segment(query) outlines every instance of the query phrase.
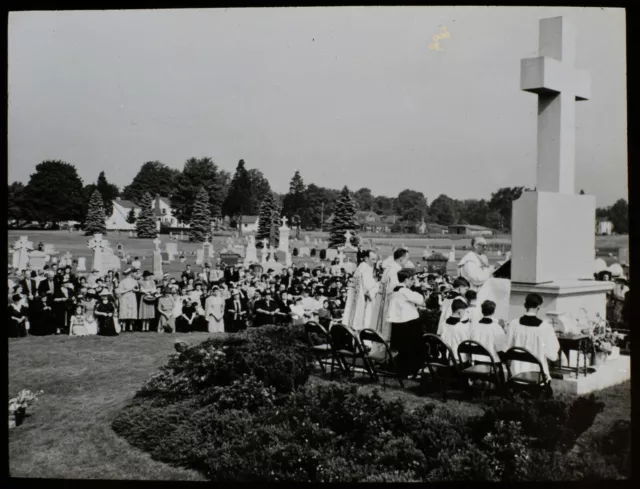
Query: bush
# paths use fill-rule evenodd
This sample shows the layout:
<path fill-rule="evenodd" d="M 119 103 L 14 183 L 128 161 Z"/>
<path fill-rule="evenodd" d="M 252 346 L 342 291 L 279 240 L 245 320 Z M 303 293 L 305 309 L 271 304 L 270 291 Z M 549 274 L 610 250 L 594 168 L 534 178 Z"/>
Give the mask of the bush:
<path fill-rule="evenodd" d="M 153 459 L 198 470 L 214 481 L 393 482 L 456 480 L 508 481 L 613 478 L 629 473 L 629 426 L 619 423 L 597 443 L 599 452 L 588 459 L 570 451 L 580 434 L 589 427 L 603 406 L 591 396 L 570 401 L 559 399 L 544 402 L 521 400 L 496 402 L 479 415 L 451 408 L 451 404 L 425 404 L 409 412 L 401 400 L 385 401 L 375 389 L 372 394 L 359 394 L 357 386 L 330 382 L 319 385 L 306 385 L 308 374 L 303 327 L 267 326 L 222 338 L 212 339 L 174 354 L 159 374 L 152 377 L 113 423 L 113 429 L 133 445 L 150 453 Z M 615 448 L 620 446 L 628 447 L 621 457 Z"/>
<path fill-rule="evenodd" d="M 298 248 L 294 248 L 293 247 L 292 256 L 297 257 L 299 255 L 299 251 Z"/>
<path fill-rule="evenodd" d="M 320 250 L 319 256 L 321 260 L 326 260 L 326 249 L 321 249 L 323 250 Z"/>

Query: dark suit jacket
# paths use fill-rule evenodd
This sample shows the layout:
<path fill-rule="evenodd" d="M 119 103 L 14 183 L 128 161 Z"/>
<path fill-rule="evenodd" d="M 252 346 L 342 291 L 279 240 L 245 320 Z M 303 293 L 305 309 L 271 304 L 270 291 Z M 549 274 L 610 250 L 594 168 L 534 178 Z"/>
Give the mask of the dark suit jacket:
<path fill-rule="evenodd" d="M 52 294 L 55 292 L 56 284 L 54 279 L 51 287 L 48 279 L 41 281 L 38 288 L 38 293 L 40 296 L 44 296 L 48 294 Z"/>
<path fill-rule="evenodd" d="M 271 312 L 279 311 L 280 308 L 276 301 L 270 300 L 268 304 L 265 299 L 263 299 L 256 301 L 254 308 L 255 313 L 254 326 L 261 326 L 267 324 L 273 324 L 275 321 L 275 316 L 265 314 L 258 312 L 258 308 L 259 309 Z"/>
<path fill-rule="evenodd" d="M 232 297 L 225 301 L 225 322 L 228 320 L 233 321 L 235 314 L 235 299 Z M 240 301 L 240 311 L 246 313 L 243 317 L 245 321 L 248 316 L 249 310 L 248 305 L 241 297 Z"/>
<path fill-rule="evenodd" d="M 24 292 L 27 296 L 31 295 L 33 296 L 37 296 L 38 294 L 38 288 L 36 285 L 36 281 L 33 279 L 25 279 L 20 282 L 20 284 L 23 288 Z"/>

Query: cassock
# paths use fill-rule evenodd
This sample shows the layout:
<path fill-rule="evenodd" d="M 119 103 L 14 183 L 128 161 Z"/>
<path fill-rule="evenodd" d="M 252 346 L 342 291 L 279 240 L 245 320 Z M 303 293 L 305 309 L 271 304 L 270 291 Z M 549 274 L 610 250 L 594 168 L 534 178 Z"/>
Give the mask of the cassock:
<path fill-rule="evenodd" d="M 353 277 L 354 285 L 350 288 L 343 320 L 345 324 L 355 330 L 361 330 L 369 326 L 371 322 L 373 299 L 377 289 L 378 285 L 374 277 L 372 267 L 363 261 L 358 267 Z"/>
<path fill-rule="evenodd" d="M 520 318 L 512 320 L 509 324 L 507 329 L 506 350 L 513 347 L 520 347 L 528 350 L 539 359 L 543 367 L 545 374 L 549 377 L 549 372 L 547 360 L 553 361 L 557 360 L 560 346 L 555 332 L 550 323 L 537 317 L 533 314 L 526 314 Z M 512 375 L 516 375 L 523 372 L 530 371 L 535 371 L 536 367 L 532 364 L 516 361 L 512 361 L 510 368 Z"/>
<path fill-rule="evenodd" d="M 390 295 L 390 299 L 386 319 L 392 326 L 391 337 L 391 346 L 398 351 L 396 361 L 399 375 L 404 376 L 414 374 L 423 366 L 425 345 L 422 339 L 423 330 L 417 306 L 424 306 L 424 299 L 421 294 L 403 286 L 396 286 Z"/>
<path fill-rule="evenodd" d="M 458 298 L 462 300 L 466 303 L 466 299 L 457 291 L 453 290 L 448 293 L 442 302 L 441 311 L 437 332 L 438 336 L 442 334 L 443 327 L 446 321 L 452 314 L 451 306 L 454 299 Z"/>
<path fill-rule="evenodd" d="M 494 361 L 498 363 L 500 362 L 497 352 L 504 351 L 506 342 L 506 335 L 503 329 L 498 322 L 498 321 L 491 317 L 484 317 L 479 320 L 471 322 L 470 331 L 470 340 L 478 342 L 489 351 Z M 474 360 L 482 360 L 482 358 L 475 358 L 474 354 Z"/>
<path fill-rule="evenodd" d="M 471 290 L 477 290 L 492 276 L 494 269 L 493 267 L 489 265 L 486 255 L 480 255 L 474 251 L 471 251 L 466 254 L 458 264 L 459 275 L 463 277 L 469 281 Z"/>
<path fill-rule="evenodd" d="M 395 261 L 385 269 L 380 282 L 378 292 L 375 297 L 374 303 L 372 307 L 372 322 L 369 327 L 377 332 L 388 342 L 391 336 L 391 323 L 387 317 L 389 309 L 390 299 L 395 287 L 399 285 L 397 274 L 403 267 Z"/>
<path fill-rule="evenodd" d="M 445 321 L 442 329 L 441 338 L 452 350 L 457 360 L 459 358 L 457 350 L 460 343 L 470 339 L 470 325 L 468 320 L 461 320 L 460 318 L 451 316 Z M 466 360 L 464 357 L 462 361 Z"/>

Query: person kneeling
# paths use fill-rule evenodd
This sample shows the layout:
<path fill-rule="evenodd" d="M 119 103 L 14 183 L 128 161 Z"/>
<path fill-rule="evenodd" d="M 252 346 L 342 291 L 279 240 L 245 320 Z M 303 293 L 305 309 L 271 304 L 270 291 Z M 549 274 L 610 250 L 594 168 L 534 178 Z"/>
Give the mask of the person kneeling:
<path fill-rule="evenodd" d="M 391 295 L 387 320 L 392 325 L 391 336 L 391 348 L 397 351 L 396 363 L 399 375 L 404 377 L 416 374 L 423 364 L 425 346 L 422 337 L 422 327 L 418 307 L 424 307 L 424 298 L 420 293 L 410 290 L 413 280 L 413 269 L 401 269 L 397 274 L 399 285 L 395 287 Z"/>

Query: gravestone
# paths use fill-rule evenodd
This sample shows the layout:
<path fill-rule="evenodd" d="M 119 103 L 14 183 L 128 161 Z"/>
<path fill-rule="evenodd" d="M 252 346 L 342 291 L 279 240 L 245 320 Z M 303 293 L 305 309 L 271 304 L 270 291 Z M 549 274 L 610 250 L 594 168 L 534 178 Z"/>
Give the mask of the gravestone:
<path fill-rule="evenodd" d="M 449 251 L 448 260 L 450 262 L 455 262 L 455 245 L 451 245 L 451 250 Z"/>
<path fill-rule="evenodd" d="M 278 249 L 275 253 L 275 258 L 278 262 L 282 264 L 285 263 L 286 257 L 286 252 Z"/>
<path fill-rule="evenodd" d="M 85 272 L 86 270 L 86 258 L 84 257 L 79 257 L 78 260 L 77 269 L 76 267 L 76 272 Z"/>
<path fill-rule="evenodd" d="M 47 256 L 43 251 L 39 250 L 35 250 L 29 253 L 29 259 L 28 263 L 30 268 L 37 271 L 43 269 L 46 264 L 47 260 Z"/>
<path fill-rule="evenodd" d="M 606 294 L 614 284 L 593 281 L 593 261 L 595 246 L 594 219 L 596 204 L 594 196 L 575 194 L 575 100 L 587 100 L 590 96 L 590 82 L 588 73 L 573 69 L 576 56 L 576 36 L 572 26 L 561 17 L 540 19 L 539 57 L 521 60 L 521 89 L 538 95 L 537 152 L 537 168 L 536 191 L 523 193 L 519 200 L 513 202 L 512 223 L 512 254 L 510 308 L 509 319 L 521 316 L 525 295 L 538 292 L 544 299 L 540 313 L 575 313 L 583 308 L 591 318 L 598 312 L 604 318 L 606 311 Z"/>
<path fill-rule="evenodd" d="M 246 249 L 244 261 L 244 265 L 249 265 L 258 262 L 256 245 L 255 244 L 255 236 L 249 236 L 248 243 Z"/>
<path fill-rule="evenodd" d="M 244 258 L 245 254 L 246 254 L 245 250 L 245 246 L 241 244 L 236 244 L 232 247 L 231 251 L 239 255 L 241 257 L 239 258 Z"/>
<path fill-rule="evenodd" d="M 172 261 L 175 260 L 175 259 L 178 254 L 178 246 L 177 242 L 173 241 L 174 242 L 170 242 L 166 243 L 165 248 L 166 251 L 168 256 L 168 261 Z"/>
<path fill-rule="evenodd" d="M 50 256 L 56 254 L 57 252 L 54 245 L 52 244 L 44 244 L 44 248 L 43 250 L 45 254 Z"/>
<path fill-rule="evenodd" d="M 62 257 L 63 261 L 64 261 L 64 265 L 61 266 L 72 266 L 73 261 L 73 257 L 71 253 L 70 252 L 66 252 Z"/>
<path fill-rule="evenodd" d="M 204 261 L 204 250 L 201 248 L 196 250 L 196 259 L 195 263 L 200 266 L 203 265 Z"/>
<path fill-rule="evenodd" d="M 310 251 L 309 247 L 305 246 L 300 249 L 299 257 L 309 257 L 310 255 Z"/>
<path fill-rule="evenodd" d="M 103 263 L 102 259 L 103 253 L 106 243 L 102 238 L 102 233 L 96 233 L 93 237 L 88 243 L 88 247 L 94 251 L 92 269 L 96 270 L 102 274 L 106 271 L 103 267 Z"/>
<path fill-rule="evenodd" d="M 308 235 L 305 235 L 304 240 L 306 245 L 309 245 L 310 244 L 310 240 Z"/>
<path fill-rule="evenodd" d="M 239 263 L 240 259 L 240 257 L 237 253 L 231 252 L 226 252 L 222 253 L 221 251 L 220 256 L 220 262 L 228 266 L 234 266 Z"/>
<path fill-rule="evenodd" d="M 284 262 L 286 267 L 291 267 L 292 265 L 292 256 L 291 252 L 287 251 L 286 254 L 285 258 L 285 262 Z"/>
<path fill-rule="evenodd" d="M 212 244 L 207 241 L 205 241 L 202 246 L 203 256 L 204 260 L 209 260 L 212 256 Z"/>
<path fill-rule="evenodd" d="M 618 253 L 618 262 L 621 264 L 628 264 L 629 262 L 629 248 L 627 247 L 622 247 L 624 248 L 619 248 Z"/>
<path fill-rule="evenodd" d="M 161 280 L 163 275 L 162 262 L 162 254 L 159 249 L 155 249 L 153 253 L 153 275 L 156 280 Z"/>
<path fill-rule="evenodd" d="M 353 236 L 349 230 L 345 231 L 345 243 L 343 248 L 346 250 L 355 250 L 355 249 L 351 243 Z"/>
<path fill-rule="evenodd" d="M 337 257 L 338 253 L 338 251 L 337 250 L 333 248 L 330 248 L 326 250 L 326 259 L 330 261 L 332 261 Z"/>
<path fill-rule="evenodd" d="M 130 230 L 129 233 L 129 238 L 133 238 L 134 236 L 134 234 L 132 230 Z"/>
<path fill-rule="evenodd" d="M 287 220 L 286 216 L 283 216 L 282 221 L 282 225 L 279 229 L 279 244 L 278 249 L 285 252 L 289 252 L 289 241 L 290 229 L 286 226 Z"/>

